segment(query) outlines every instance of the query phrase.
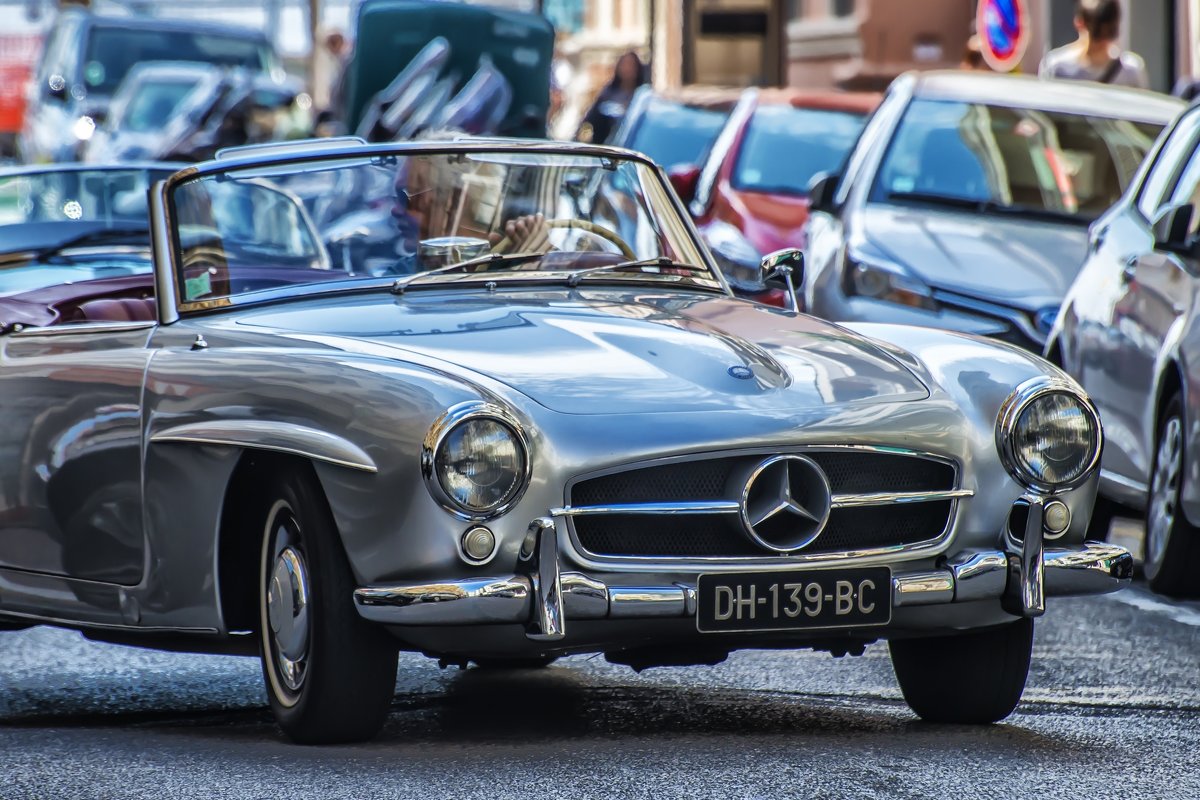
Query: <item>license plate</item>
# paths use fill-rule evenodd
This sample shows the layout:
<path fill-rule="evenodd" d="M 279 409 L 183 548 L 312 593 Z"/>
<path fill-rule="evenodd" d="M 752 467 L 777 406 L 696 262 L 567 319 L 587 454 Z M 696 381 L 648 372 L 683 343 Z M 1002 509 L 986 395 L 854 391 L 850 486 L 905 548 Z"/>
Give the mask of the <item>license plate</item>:
<path fill-rule="evenodd" d="M 887 624 L 891 618 L 891 573 L 888 567 L 700 575 L 697 586 L 698 596 L 697 628 L 702 632 L 740 632 L 855 627 Z"/>

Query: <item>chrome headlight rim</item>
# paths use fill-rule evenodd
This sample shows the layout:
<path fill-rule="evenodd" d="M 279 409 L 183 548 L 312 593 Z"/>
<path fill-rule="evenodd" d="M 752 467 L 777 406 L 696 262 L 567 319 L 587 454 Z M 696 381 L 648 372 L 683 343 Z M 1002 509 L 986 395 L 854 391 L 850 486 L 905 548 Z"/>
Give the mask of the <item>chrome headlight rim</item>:
<path fill-rule="evenodd" d="M 1103 431 L 1098 411 L 1089 397 L 1074 382 L 1048 375 L 1029 379 L 1018 386 L 1003 404 L 997 421 L 996 438 L 1001 460 L 1009 474 L 1025 488 L 1044 495 L 1054 495 L 1076 488 L 1086 482 L 1093 476 L 1100 461 L 1103 448 Z M 1095 446 L 1085 466 L 1075 478 L 1065 482 L 1049 483 L 1029 474 L 1022 468 L 1014 446 L 1016 427 L 1024 411 L 1037 400 L 1050 394 L 1064 394 L 1072 397 L 1088 417 L 1095 434 Z"/>
<path fill-rule="evenodd" d="M 470 522 L 480 522 L 498 517 L 508 512 L 520 501 L 529 485 L 532 467 L 527 434 L 524 427 L 514 414 L 504 407 L 485 401 L 467 401 L 451 407 L 434 422 L 426 436 L 422 446 L 421 469 L 427 488 L 434 500 L 445 510 L 458 519 Z M 438 452 L 447 437 L 462 424 L 479 419 L 491 420 L 505 427 L 513 436 L 522 456 L 522 467 L 515 486 L 499 504 L 482 511 L 465 506 L 445 490 L 439 477 L 436 461 Z"/>

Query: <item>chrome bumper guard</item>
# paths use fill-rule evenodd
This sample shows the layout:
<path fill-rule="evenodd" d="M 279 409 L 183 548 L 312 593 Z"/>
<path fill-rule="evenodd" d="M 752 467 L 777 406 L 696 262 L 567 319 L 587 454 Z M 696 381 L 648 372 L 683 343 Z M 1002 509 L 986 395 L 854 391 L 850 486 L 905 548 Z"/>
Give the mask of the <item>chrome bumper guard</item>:
<path fill-rule="evenodd" d="M 680 583 L 652 586 L 609 585 L 578 572 L 560 572 L 556 530 L 552 519 L 535 520 L 520 557 L 528 573 L 501 577 L 483 577 L 440 582 L 366 587 L 355 590 L 354 599 L 359 615 L 374 622 L 404 626 L 439 626 L 525 623 L 528 637 L 537 640 L 559 640 L 565 636 L 565 619 L 601 619 L 686 617 L 696 614 L 697 596 L 695 585 Z M 1011 542 L 1015 553 L 998 550 L 970 550 L 959 553 L 937 570 L 892 573 L 894 607 L 905 607 L 999 599 L 1010 613 L 1020 616 L 1039 616 L 1044 610 L 1044 597 L 1109 593 L 1123 587 L 1132 578 L 1132 556 L 1123 547 L 1090 541 L 1073 548 L 1043 548 L 1040 508 L 1033 507 L 1023 541 Z"/>

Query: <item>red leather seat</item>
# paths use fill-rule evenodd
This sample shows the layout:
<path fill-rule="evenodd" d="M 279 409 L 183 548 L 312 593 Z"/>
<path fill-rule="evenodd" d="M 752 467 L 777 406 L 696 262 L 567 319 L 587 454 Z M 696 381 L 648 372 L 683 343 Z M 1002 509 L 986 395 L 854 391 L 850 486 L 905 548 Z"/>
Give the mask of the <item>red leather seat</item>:
<path fill-rule="evenodd" d="M 157 319 L 156 300 L 152 297 L 141 298 L 131 297 L 118 297 L 116 298 L 103 298 L 86 301 L 77 306 L 81 318 L 88 321 L 153 321 Z"/>

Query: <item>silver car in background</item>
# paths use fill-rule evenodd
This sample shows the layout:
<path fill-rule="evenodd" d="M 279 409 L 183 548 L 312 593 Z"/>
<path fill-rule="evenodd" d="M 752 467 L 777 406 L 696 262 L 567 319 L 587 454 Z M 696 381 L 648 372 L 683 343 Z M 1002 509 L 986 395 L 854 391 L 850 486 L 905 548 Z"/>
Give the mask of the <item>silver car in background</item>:
<path fill-rule="evenodd" d="M 1040 353 L 1062 300 L 1086 253 L 1087 225 L 1122 195 L 1160 131 L 1184 106 L 1177 100 L 1145 91 L 971 72 L 932 72 L 900 76 L 868 124 L 840 174 L 814 179 L 806 252 L 808 272 L 805 291 L 808 312 L 834 321 L 871 320 L 934 326 L 995 337 Z"/>
<path fill-rule="evenodd" d="M 1093 393 L 1107 434 L 1101 469 L 1101 497 L 1095 527 L 1101 535 L 1114 514 L 1144 512 L 1146 524 L 1144 566 L 1148 583 L 1157 591 L 1182 597 L 1200 594 L 1200 394 L 1196 389 L 1200 368 L 1200 238 L 1200 108 L 1192 107 L 1180 117 L 1119 203 L 1091 226 L 1087 260 L 1069 291 L 1045 353 Z"/>
<path fill-rule="evenodd" d="M 813 648 L 844 656 L 886 639 L 904 698 L 924 719 L 982 724 L 1006 717 L 1020 700 L 1031 660 L 1034 622 L 1052 596 L 1112 592 L 1129 579 L 1132 558 L 1121 547 L 1085 541 L 1103 435 L 1090 399 L 1074 382 L 1036 355 L 947 331 L 872 323 L 848 327 L 734 298 L 660 169 L 642 155 L 612 148 L 527 141 L 470 140 L 379 145 L 327 140 L 237 150 L 173 174 L 151 193 L 153 272 L 46 285 L 0 298 L 0 625 L 74 626 L 95 640 L 260 656 L 270 705 L 285 734 L 304 743 L 373 737 L 388 715 L 401 647 L 461 665 L 538 666 L 569 653 L 599 653 L 634 668 L 719 662 L 741 648 Z M 372 214 L 394 226 L 393 257 L 353 247 L 354 229 L 338 221 Z M 798 250 L 763 259 L 770 275 L 802 270 Z"/>

